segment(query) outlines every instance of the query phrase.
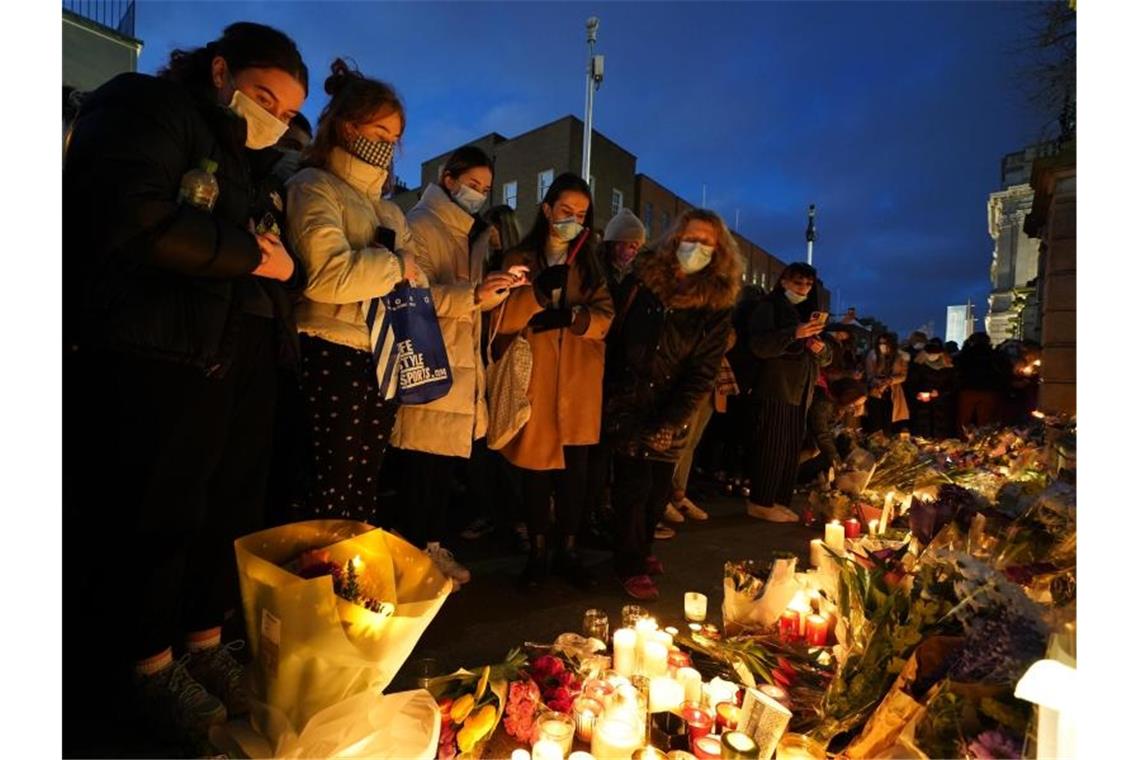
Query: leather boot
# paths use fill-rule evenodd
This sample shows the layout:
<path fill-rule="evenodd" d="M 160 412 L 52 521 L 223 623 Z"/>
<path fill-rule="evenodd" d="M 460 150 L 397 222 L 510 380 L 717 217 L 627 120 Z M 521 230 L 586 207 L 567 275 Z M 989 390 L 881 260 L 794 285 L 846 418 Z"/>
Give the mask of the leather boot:
<path fill-rule="evenodd" d="M 584 590 L 593 589 L 597 584 L 597 579 L 591 571 L 584 565 L 576 548 L 576 537 L 568 536 L 563 539 L 562 546 L 555 559 L 554 566 L 554 572 L 568 581 L 573 585 Z"/>
<path fill-rule="evenodd" d="M 531 547 L 526 565 L 519 579 L 519 586 L 525 590 L 535 590 L 545 583 L 548 573 L 548 566 L 549 558 L 545 536 L 541 534 L 530 536 Z"/>

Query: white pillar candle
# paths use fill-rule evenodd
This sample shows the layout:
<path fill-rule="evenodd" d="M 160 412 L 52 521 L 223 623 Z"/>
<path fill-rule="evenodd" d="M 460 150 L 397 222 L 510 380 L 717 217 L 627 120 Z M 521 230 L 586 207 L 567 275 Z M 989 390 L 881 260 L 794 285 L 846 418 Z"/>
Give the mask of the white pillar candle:
<path fill-rule="evenodd" d="M 651 678 L 665 675 L 668 671 L 668 648 L 662 641 L 653 640 L 647 641 L 642 651 L 642 673 Z"/>
<path fill-rule="evenodd" d="M 818 568 L 822 566 L 824 560 L 827 555 L 824 549 L 824 540 L 816 538 L 811 540 L 810 545 L 810 563 L 812 567 Z"/>
<path fill-rule="evenodd" d="M 667 652 L 673 645 L 673 635 L 664 630 L 654 632 L 654 639 L 665 645 Z"/>
<path fill-rule="evenodd" d="M 614 668 L 620 675 L 628 677 L 634 674 L 636 666 L 638 634 L 633 629 L 622 628 L 615 631 L 613 635 L 614 663 Z"/>
<path fill-rule="evenodd" d="M 531 753 L 526 749 L 519 748 L 512 751 L 511 760 L 531 760 Z"/>
<path fill-rule="evenodd" d="M 711 709 L 715 710 L 717 704 L 724 702 L 736 703 L 736 697 L 739 687 L 734 683 L 725 680 L 715 676 L 711 681 L 703 686 L 707 704 Z"/>
<path fill-rule="evenodd" d="M 799 616 L 799 627 L 798 636 L 805 636 L 806 626 L 806 618 L 813 613 L 811 604 L 807 595 L 804 591 L 798 590 L 789 603 L 787 609 L 797 612 Z"/>
<path fill-rule="evenodd" d="M 702 695 L 702 681 L 700 673 L 696 669 L 689 667 L 682 667 L 677 670 L 676 679 L 684 688 L 685 692 L 685 702 L 691 702 L 700 703 Z"/>
<path fill-rule="evenodd" d="M 687 620 L 698 622 L 703 622 L 707 614 L 707 596 L 698 592 L 686 592 L 684 596 L 684 613 Z"/>
<path fill-rule="evenodd" d="M 564 756 L 562 749 L 559 743 L 550 739 L 541 739 L 536 742 L 532 748 L 532 756 L 533 760 L 563 760 Z"/>
<path fill-rule="evenodd" d="M 649 709 L 651 713 L 665 712 L 678 709 L 685 700 L 685 690 L 684 686 L 672 678 L 664 677 L 654 677 L 650 682 Z"/>
<path fill-rule="evenodd" d="M 636 749 L 641 746 L 644 737 L 640 735 L 633 723 L 620 719 L 607 717 L 599 721 L 596 725 L 591 744 L 591 754 L 598 760 L 628 760 Z"/>
<path fill-rule="evenodd" d="M 636 661 L 634 667 L 634 673 L 638 675 L 646 675 L 644 660 L 645 656 L 645 646 L 647 642 L 655 640 L 654 634 L 657 630 L 657 623 L 655 619 L 651 618 L 644 618 L 635 623 L 635 630 L 637 634 L 637 638 Z"/>
<path fill-rule="evenodd" d="M 582 751 L 575 751 L 570 754 L 567 760 L 595 760 L 594 756 L 590 752 Z"/>
<path fill-rule="evenodd" d="M 868 531 L 870 535 L 877 535 L 880 533 L 879 529 L 880 521 L 877 519 L 871 519 L 868 524 Z"/>
<path fill-rule="evenodd" d="M 845 527 L 837 520 L 833 520 L 825 525 L 825 544 L 842 557 L 845 552 Z"/>

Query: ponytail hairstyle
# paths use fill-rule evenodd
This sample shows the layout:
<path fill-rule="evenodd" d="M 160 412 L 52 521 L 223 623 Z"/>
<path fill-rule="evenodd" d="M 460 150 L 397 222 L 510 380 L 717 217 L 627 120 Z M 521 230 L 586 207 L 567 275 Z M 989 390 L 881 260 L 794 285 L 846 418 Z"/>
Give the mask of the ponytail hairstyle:
<path fill-rule="evenodd" d="M 393 112 L 399 114 L 401 137 L 406 129 L 406 114 L 404 105 L 392 85 L 382 81 L 365 77 L 355 67 L 351 67 L 340 57 L 331 64 L 331 75 L 325 80 L 324 90 L 331 97 L 319 116 L 317 128 L 313 141 L 302 157 L 302 165 L 323 168 L 327 168 L 331 152 L 334 147 L 344 147 L 346 140 L 344 129 L 346 125 L 365 122 Z"/>
<path fill-rule="evenodd" d="M 553 209 L 563 192 L 576 192 L 584 195 L 591 200 L 583 223 L 585 229 L 579 234 L 587 236 L 576 256 L 575 264 L 583 290 L 589 292 L 605 283 L 605 275 L 597 253 L 595 237 L 593 233 L 594 219 L 594 204 L 590 188 L 587 182 L 575 174 L 567 172 L 556 177 L 541 201 Z M 547 268 L 545 253 L 547 241 L 551 232 L 551 224 L 539 208 L 531 229 L 519 244 L 519 248 L 534 253 L 539 271 Z M 570 243 L 571 251 L 579 243 L 577 238 Z"/>
<path fill-rule="evenodd" d="M 191 90 L 214 91 L 211 70 L 213 59 L 219 56 L 224 59 L 231 74 L 251 68 L 280 69 L 300 82 L 307 96 L 308 92 L 308 70 L 294 41 L 282 32 L 272 27 L 252 22 L 236 22 L 226 27 L 221 37 L 199 48 L 188 50 L 177 49 L 172 51 L 165 67 L 159 71 L 158 76 L 181 84 Z"/>
<path fill-rule="evenodd" d="M 451 154 L 445 164 L 440 167 L 438 180 L 440 187 L 443 188 L 443 178 L 450 177 L 456 181 L 467 171 L 474 168 L 485 167 L 489 169 L 493 176 L 494 168 L 493 161 L 487 153 L 477 146 L 469 145 L 458 149 Z"/>

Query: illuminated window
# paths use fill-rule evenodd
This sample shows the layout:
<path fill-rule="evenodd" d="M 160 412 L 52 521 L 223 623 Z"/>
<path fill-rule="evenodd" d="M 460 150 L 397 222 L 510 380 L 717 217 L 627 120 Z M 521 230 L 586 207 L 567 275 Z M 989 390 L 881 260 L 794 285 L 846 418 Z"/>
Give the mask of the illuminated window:
<path fill-rule="evenodd" d="M 620 212 L 623 207 L 623 193 L 617 189 L 612 190 L 611 203 L 611 215 L 615 216 Z"/>

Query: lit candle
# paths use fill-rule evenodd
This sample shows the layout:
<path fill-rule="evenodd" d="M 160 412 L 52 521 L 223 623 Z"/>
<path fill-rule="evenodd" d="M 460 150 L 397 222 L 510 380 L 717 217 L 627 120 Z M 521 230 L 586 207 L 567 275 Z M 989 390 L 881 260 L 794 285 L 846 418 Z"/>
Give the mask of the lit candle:
<path fill-rule="evenodd" d="M 628 760 L 632 754 L 641 744 L 643 738 L 633 723 L 623 719 L 611 718 L 607 716 L 596 723 L 591 745 L 591 754 L 599 760 Z"/>
<path fill-rule="evenodd" d="M 691 659 L 688 654 L 675 647 L 668 652 L 668 674 L 675 678 L 678 670 L 691 666 Z"/>
<path fill-rule="evenodd" d="M 806 620 L 806 641 L 809 646 L 818 647 L 826 646 L 828 637 L 828 622 L 827 618 L 821 615 L 809 615 Z"/>
<path fill-rule="evenodd" d="M 757 687 L 759 691 L 776 700 L 786 705 L 790 702 L 790 697 L 787 691 L 783 688 L 777 685 L 771 684 L 762 684 Z"/>
<path fill-rule="evenodd" d="M 842 557 L 845 550 L 845 533 L 843 525 L 837 520 L 833 520 L 825 526 L 825 544 Z"/>
<path fill-rule="evenodd" d="M 824 540 L 816 538 L 811 540 L 810 545 L 810 563 L 812 567 L 818 568 L 822 566 L 824 558 L 827 556 L 824 549 Z"/>
<path fill-rule="evenodd" d="M 665 630 L 654 631 L 653 639 L 660 642 L 666 646 L 667 651 L 673 648 L 673 636 Z"/>
<path fill-rule="evenodd" d="M 778 625 L 778 634 L 781 641 L 789 642 L 794 641 L 799 637 L 800 619 L 800 613 L 788 607 L 781 615 Z"/>
<path fill-rule="evenodd" d="M 781 738 L 776 748 L 776 760 L 826 760 L 827 756 L 825 747 L 814 739 L 802 734 L 786 733 Z"/>
<path fill-rule="evenodd" d="M 699 702 L 687 702 L 681 707 L 681 715 L 686 723 L 690 746 L 699 738 L 710 733 L 715 723 L 712 713 L 702 707 Z"/>
<path fill-rule="evenodd" d="M 731 731 L 721 735 L 721 757 L 727 760 L 757 760 L 760 756 L 760 750 L 755 741 L 745 733 L 737 731 Z"/>
<path fill-rule="evenodd" d="M 722 702 L 716 706 L 716 723 L 718 731 L 731 731 L 736 728 L 740 717 L 740 708 L 733 702 Z"/>
<path fill-rule="evenodd" d="M 580 696 L 573 702 L 573 711 L 576 730 L 576 737 L 583 742 L 591 741 L 595 725 L 598 718 L 602 713 L 603 707 L 602 702 L 595 698 L 588 696 Z"/>
<path fill-rule="evenodd" d="M 685 695 L 685 701 L 699 703 L 701 699 L 702 691 L 702 680 L 699 671 L 691 667 L 682 667 L 677 670 L 676 679 L 683 686 Z"/>
<path fill-rule="evenodd" d="M 804 637 L 806 630 L 806 617 L 812 613 L 812 607 L 808 595 L 802 590 L 797 591 L 788 605 L 788 609 L 793 610 L 799 614 L 798 629 L 797 636 Z"/>
<path fill-rule="evenodd" d="M 685 700 L 685 687 L 674 679 L 666 677 L 655 677 L 650 681 L 649 704 L 649 712 L 655 713 L 677 710 Z"/>
<path fill-rule="evenodd" d="M 628 677 L 634 673 L 636 665 L 636 657 L 638 636 L 634 629 L 622 628 L 614 632 L 612 637 L 614 653 L 614 668 L 618 674 Z"/>
<path fill-rule="evenodd" d="M 720 736 L 716 734 L 709 734 L 699 738 L 693 743 L 691 747 L 698 760 L 718 760 L 721 756 L 721 749 Z"/>
<path fill-rule="evenodd" d="M 642 673 L 651 678 L 666 675 L 668 668 L 668 648 L 660 641 L 651 640 L 646 642 L 642 650 Z"/>
<path fill-rule="evenodd" d="M 712 708 L 723 702 L 730 702 L 735 704 L 737 695 L 739 688 L 736 684 L 725 680 L 715 676 L 710 682 L 704 684 L 703 689 L 706 697 L 705 702 Z"/>
<path fill-rule="evenodd" d="M 668 760 L 697 760 L 696 755 L 681 749 L 675 749 L 670 751 L 667 755 Z"/>
<path fill-rule="evenodd" d="M 703 622 L 707 614 L 707 596 L 698 592 L 686 592 L 684 595 L 684 611 L 686 619 L 695 622 Z"/>
<path fill-rule="evenodd" d="M 644 618 L 635 622 L 635 629 L 637 636 L 636 661 L 634 667 L 634 673 L 638 675 L 647 675 L 645 663 L 645 650 L 646 644 L 656 640 L 657 623 L 655 619 L 651 618 Z"/>
<path fill-rule="evenodd" d="M 568 760 L 595 760 L 594 756 L 590 752 L 584 751 L 579 750 L 571 753 L 567 759 Z"/>
<path fill-rule="evenodd" d="M 651 746 L 646 746 L 636 749 L 632 755 L 632 760 L 667 760 L 667 755 L 663 752 L 655 747 Z"/>
<path fill-rule="evenodd" d="M 519 748 L 512 751 L 511 760 L 531 760 L 531 753 L 526 749 Z"/>
<path fill-rule="evenodd" d="M 539 740 L 547 740 L 555 743 L 559 749 L 559 760 L 569 754 L 572 747 L 575 730 L 575 724 L 573 718 L 565 713 L 557 712 L 548 712 L 539 717 L 537 721 L 538 735 Z M 538 745 L 536 742 L 533 752 L 537 759 L 538 751 Z"/>
<path fill-rule="evenodd" d="M 703 626 L 699 623 L 694 622 L 689 624 L 688 626 L 692 634 L 699 634 L 703 630 Z"/>
<path fill-rule="evenodd" d="M 844 522 L 845 538 L 855 539 L 859 537 L 861 532 L 861 527 L 858 519 L 853 517 Z"/>
<path fill-rule="evenodd" d="M 590 698 L 596 700 L 601 703 L 613 692 L 614 686 L 604 680 L 595 678 L 584 681 L 582 689 L 581 696 Z"/>
<path fill-rule="evenodd" d="M 679 632 L 677 628 L 672 626 L 669 626 L 662 629 L 671 636 L 676 637 Z"/>
<path fill-rule="evenodd" d="M 541 739 L 536 742 L 532 748 L 532 756 L 533 760 L 563 760 L 564 754 L 560 745 L 556 742 L 549 739 Z"/>
<path fill-rule="evenodd" d="M 869 535 L 877 535 L 880 533 L 879 529 L 880 521 L 877 519 L 873 519 L 869 521 L 868 526 Z"/>

